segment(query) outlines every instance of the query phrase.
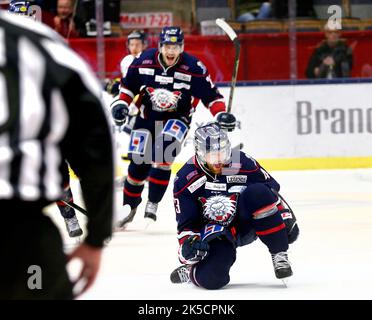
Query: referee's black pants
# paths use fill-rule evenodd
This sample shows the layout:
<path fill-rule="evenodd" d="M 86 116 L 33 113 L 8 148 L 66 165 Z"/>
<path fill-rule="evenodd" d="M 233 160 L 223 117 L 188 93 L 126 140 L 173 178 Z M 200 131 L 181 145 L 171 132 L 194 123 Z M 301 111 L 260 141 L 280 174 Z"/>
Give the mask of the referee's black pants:
<path fill-rule="evenodd" d="M 0 299 L 73 299 L 72 284 L 68 276 L 66 269 L 66 257 L 63 251 L 63 246 L 61 237 L 59 231 L 49 217 L 45 216 L 42 212 L 43 205 L 39 203 L 20 201 L 22 200 L 0 200 Z"/>

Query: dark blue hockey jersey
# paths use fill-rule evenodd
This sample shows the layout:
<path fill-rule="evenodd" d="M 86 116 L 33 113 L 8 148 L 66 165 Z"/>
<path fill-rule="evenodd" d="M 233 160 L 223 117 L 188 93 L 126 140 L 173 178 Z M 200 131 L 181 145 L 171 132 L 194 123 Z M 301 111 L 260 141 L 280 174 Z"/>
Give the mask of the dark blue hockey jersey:
<path fill-rule="evenodd" d="M 183 52 L 180 56 L 177 63 L 173 66 L 165 68 L 159 61 L 160 57 L 160 52 L 156 49 L 149 49 L 142 53 L 140 57 L 134 60 L 128 70 L 126 77 L 121 80 L 120 98 L 130 104 L 135 96 L 139 93 L 139 99 L 136 104 L 140 109 L 140 116 L 145 119 L 156 120 L 181 119 L 189 124 L 193 112 L 199 99 L 208 107 L 213 115 L 226 109 L 223 97 L 213 83 L 207 70 L 203 63 L 195 57 Z"/>
<path fill-rule="evenodd" d="M 238 195 L 248 186 L 253 183 L 265 183 L 271 188 L 279 191 L 280 187 L 277 181 L 267 172 L 262 168 L 256 160 L 248 156 L 244 153 L 240 151 L 240 161 L 237 163 L 232 162 L 228 167 L 223 169 L 223 174 L 219 175 L 212 175 L 206 171 L 197 161 L 195 156 L 186 163 L 178 172 L 174 181 L 174 202 L 176 214 L 178 233 L 178 238 L 181 244 L 188 236 L 196 234 L 199 235 L 204 227 L 210 223 L 213 225 L 221 225 L 227 227 L 233 227 Z"/>

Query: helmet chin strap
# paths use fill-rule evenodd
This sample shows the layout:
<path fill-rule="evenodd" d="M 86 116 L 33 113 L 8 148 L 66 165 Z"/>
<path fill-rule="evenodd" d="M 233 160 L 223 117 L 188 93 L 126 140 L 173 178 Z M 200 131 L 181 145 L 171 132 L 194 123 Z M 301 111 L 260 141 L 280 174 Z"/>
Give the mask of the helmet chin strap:
<path fill-rule="evenodd" d="M 208 175 L 210 177 L 215 180 L 216 178 L 216 174 L 215 174 L 209 170 L 207 166 L 201 161 L 200 160 L 198 155 L 196 153 L 195 157 L 198 164 L 204 173 Z"/>

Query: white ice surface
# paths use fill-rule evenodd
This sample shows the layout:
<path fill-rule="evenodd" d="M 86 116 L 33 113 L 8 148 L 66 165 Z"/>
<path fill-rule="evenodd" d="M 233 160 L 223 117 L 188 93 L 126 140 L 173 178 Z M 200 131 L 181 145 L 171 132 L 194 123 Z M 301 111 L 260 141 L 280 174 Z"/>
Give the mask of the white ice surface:
<path fill-rule="evenodd" d="M 256 299 L 372 299 L 372 169 L 347 170 L 272 172 L 273 176 L 281 183 L 282 193 L 295 211 L 299 224 L 301 233 L 297 242 L 290 246 L 289 254 L 294 273 L 287 288 L 275 278 L 269 253 L 264 245 L 258 240 L 252 244 L 238 249 L 237 259 L 230 272 L 231 282 L 223 290 L 209 291 L 189 285 L 175 285 L 170 282 L 169 277 L 172 270 L 178 266 L 175 216 L 170 185 L 158 211 L 158 221 L 146 229 L 143 214 L 144 203 L 141 205 L 133 222 L 125 232 L 115 233 L 112 240 L 104 251 L 101 269 L 95 284 L 81 299 L 137 299 L 141 300 L 160 299 L 174 300 L 239 299 L 249 300 Z M 68 237 L 63 221 L 56 206 L 52 205 L 47 210 L 61 230 L 65 241 L 66 253 L 76 246 L 76 241 Z M 74 180 L 72 186 L 76 203 L 82 205 L 78 183 Z M 81 224 L 85 225 L 85 217 L 78 213 Z M 121 202 L 122 191 L 117 190 L 117 200 Z M 76 267 L 70 266 L 71 273 L 76 272 Z M 147 197 L 147 188 L 143 193 Z"/>

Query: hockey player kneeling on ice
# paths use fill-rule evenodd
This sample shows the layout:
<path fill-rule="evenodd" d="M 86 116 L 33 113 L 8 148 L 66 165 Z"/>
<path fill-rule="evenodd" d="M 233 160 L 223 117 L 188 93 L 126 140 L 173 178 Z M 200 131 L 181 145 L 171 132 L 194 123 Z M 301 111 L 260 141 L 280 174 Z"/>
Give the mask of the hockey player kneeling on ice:
<path fill-rule="evenodd" d="M 286 208 L 278 192 L 280 187 L 277 181 L 259 165 L 257 161 L 240 151 L 232 151 L 227 135 L 217 123 L 211 123 L 196 129 L 194 142 L 195 154 L 177 173 L 174 183 L 174 197 L 179 243 L 179 258 L 183 265 L 172 272 L 170 280 L 174 283 L 191 282 L 198 286 L 208 289 L 218 289 L 228 284 L 230 280 L 229 272 L 236 259 L 236 248 L 250 243 L 259 238 L 269 250 L 274 268 L 275 274 L 279 280 L 292 276 L 292 269 L 287 255 L 288 245 L 297 239 L 299 232 L 295 217 L 290 209 Z"/>
<path fill-rule="evenodd" d="M 139 93 L 138 104 L 140 112 L 136 119 L 130 138 L 128 156 L 131 160 L 123 190 L 123 204 L 128 215 L 118 223 L 118 227 L 123 227 L 134 219 L 138 206 L 141 202 L 145 182 L 148 181 L 149 188 L 148 199 L 145 209 L 145 218 L 155 221 L 158 205 L 165 193 L 171 176 L 171 167 L 175 158 L 179 153 L 188 132 L 191 118 L 196 106 L 195 101 L 200 99 L 220 124 L 227 130 L 235 129 L 236 118 L 231 114 L 226 112 L 226 107 L 223 97 L 213 83 L 205 65 L 195 57 L 184 52 L 184 36 L 182 30 L 178 27 L 164 27 L 160 35 L 159 49 L 152 48 L 143 52 L 140 57 L 136 58 L 129 67 L 126 77 L 121 79 L 120 98 L 111 104 L 111 113 L 117 125 L 124 125 L 129 113 L 129 106 L 135 96 Z"/>

